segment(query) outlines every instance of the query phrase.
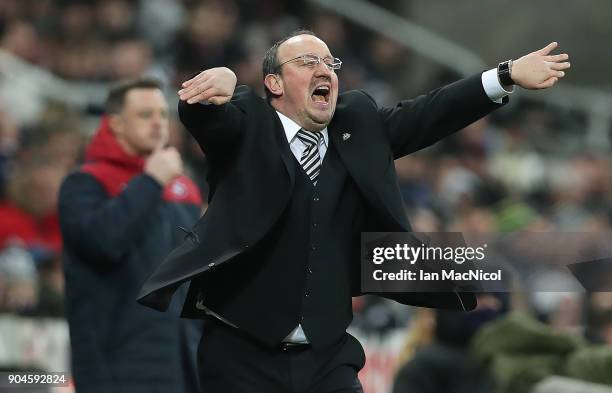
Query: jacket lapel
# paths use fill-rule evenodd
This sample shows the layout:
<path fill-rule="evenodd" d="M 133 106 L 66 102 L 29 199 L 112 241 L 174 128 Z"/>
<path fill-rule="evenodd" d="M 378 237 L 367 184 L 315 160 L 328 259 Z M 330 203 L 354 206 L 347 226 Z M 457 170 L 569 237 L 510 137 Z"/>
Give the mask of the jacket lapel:
<path fill-rule="evenodd" d="M 290 192 L 291 194 L 294 186 L 295 178 L 295 168 L 296 162 L 290 149 L 290 147 L 280 119 L 276 111 L 272 110 L 275 119 L 274 124 L 274 137 L 277 143 L 278 150 L 280 153 L 283 162 L 288 174 L 290 182 Z"/>
<path fill-rule="evenodd" d="M 405 231 L 412 231 L 405 215 L 403 204 L 397 184 L 394 167 L 390 168 L 394 163 L 390 150 L 386 149 L 383 141 L 373 141 L 372 138 L 367 138 L 367 130 L 361 129 L 357 126 L 351 128 L 351 122 L 344 119 L 340 116 L 336 115 L 328 128 L 330 138 L 336 147 L 336 149 L 346 168 L 362 193 L 363 197 L 379 212 L 394 222 Z"/>

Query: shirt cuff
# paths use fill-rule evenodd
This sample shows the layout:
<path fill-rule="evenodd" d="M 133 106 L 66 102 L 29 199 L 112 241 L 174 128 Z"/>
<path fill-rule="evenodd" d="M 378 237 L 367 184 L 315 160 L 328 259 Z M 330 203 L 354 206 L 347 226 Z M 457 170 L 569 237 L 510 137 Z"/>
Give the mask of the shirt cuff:
<path fill-rule="evenodd" d="M 502 103 L 503 98 L 510 94 L 514 91 L 514 86 L 502 86 L 498 79 L 497 72 L 497 68 L 493 68 L 493 69 L 483 72 L 481 78 L 484 89 L 487 95 L 493 102 L 498 103 Z"/>

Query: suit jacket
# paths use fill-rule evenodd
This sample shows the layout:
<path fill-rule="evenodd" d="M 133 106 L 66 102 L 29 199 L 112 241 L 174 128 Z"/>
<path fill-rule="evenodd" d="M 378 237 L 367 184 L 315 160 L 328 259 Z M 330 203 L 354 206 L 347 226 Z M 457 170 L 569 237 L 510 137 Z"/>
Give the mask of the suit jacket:
<path fill-rule="evenodd" d="M 293 190 L 295 161 L 281 153 L 282 125 L 274 109 L 248 87 L 238 86 L 230 102 L 221 106 L 179 103 L 180 119 L 198 142 L 209 160 L 209 206 L 205 215 L 200 219 L 181 245 L 172 252 L 143 286 L 139 298 L 140 303 L 159 310 L 166 310 L 173 293 L 180 284 L 212 271 L 258 242 L 270 229 L 285 209 Z M 378 107 L 372 98 L 364 91 L 350 91 L 339 95 L 335 113 L 328 127 L 329 136 L 347 170 L 372 210 L 373 222 L 383 223 L 367 229 L 371 231 L 411 231 L 404 209 L 396 178 L 394 160 L 428 146 L 479 119 L 502 105 L 492 102 L 483 89 L 480 73 L 413 99 L 401 101 L 395 107 Z M 436 293 L 389 293 L 383 295 L 403 303 L 422 306 L 467 309 L 475 307 L 475 297 L 469 293 Z M 188 309 L 194 302 L 189 298 L 186 303 Z M 348 139 L 342 138 L 345 133 L 351 134 Z M 184 308 L 184 314 L 190 315 L 190 310 Z"/>

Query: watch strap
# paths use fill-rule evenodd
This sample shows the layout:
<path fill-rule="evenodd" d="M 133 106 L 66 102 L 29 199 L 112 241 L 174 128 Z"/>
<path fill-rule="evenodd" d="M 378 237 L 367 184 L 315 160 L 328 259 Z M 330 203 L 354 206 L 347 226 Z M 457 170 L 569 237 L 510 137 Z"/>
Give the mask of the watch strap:
<path fill-rule="evenodd" d="M 500 63 L 497 68 L 497 73 L 499 81 L 502 85 L 507 86 L 511 86 L 515 84 L 511 77 L 512 64 L 512 60 L 508 60 Z"/>

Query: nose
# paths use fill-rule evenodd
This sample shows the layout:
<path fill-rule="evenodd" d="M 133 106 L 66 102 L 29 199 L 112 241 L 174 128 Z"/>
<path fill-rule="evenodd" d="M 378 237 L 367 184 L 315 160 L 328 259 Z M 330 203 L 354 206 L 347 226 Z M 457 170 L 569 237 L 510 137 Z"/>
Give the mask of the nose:
<path fill-rule="evenodd" d="M 167 116 L 162 112 L 155 112 L 152 118 L 153 122 L 157 125 L 161 125 L 167 118 Z"/>
<path fill-rule="evenodd" d="M 162 128 L 164 123 L 164 116 L 160 114 L 157 114 L 151 117 L 151 123 L 150 121 L 151 126 L 154 130 L 158 130 Z"/>
<path fill-rule="evenodd" d="M 330 77 L 333 73 L 334 71 L 329 68 L 323 61 L 320 61 L 316 68 L 315 76 L 326 76 Z"/>

